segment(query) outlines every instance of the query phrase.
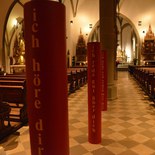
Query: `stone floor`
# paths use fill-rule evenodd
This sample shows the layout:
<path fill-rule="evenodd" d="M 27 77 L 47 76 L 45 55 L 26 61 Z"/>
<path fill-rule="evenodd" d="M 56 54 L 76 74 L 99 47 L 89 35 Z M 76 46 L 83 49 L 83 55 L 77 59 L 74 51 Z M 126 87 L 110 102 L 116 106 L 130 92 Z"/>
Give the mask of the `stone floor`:
<path fill-rule="evenodd" d="M 87 85 L 81 88 L 77 92 L 72 94 L 68 97 L 69 103 L 69 119 L 70 151 L 70 155 L 155 155 L 155 112 L 154 103 L 148 100 L 148 97 L 146 96 L 132 76 L 130 76 L 128 72 L 124 71 L 125 72 L 118 72 L 117 88 L 118 90 L 118 98 L 112 101 L 108 101 L 108 111 L 102 113 L 102 140 L 101 144 L 90 144 L 88 141 L 88 136 L 87 129 L 88 131 L 87 110 Z M 16 132 L 0 143 L 0 144 L 4 149 L 6 155 L 30 155 L 29 126 L 24 126 Z"/>

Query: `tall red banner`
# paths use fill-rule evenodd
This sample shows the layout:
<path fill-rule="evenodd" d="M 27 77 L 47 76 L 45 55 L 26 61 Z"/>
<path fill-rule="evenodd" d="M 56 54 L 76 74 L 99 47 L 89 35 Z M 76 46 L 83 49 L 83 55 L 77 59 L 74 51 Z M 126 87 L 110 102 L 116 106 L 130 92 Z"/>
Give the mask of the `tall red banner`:
<path fill-rule="evenodd" d="M 94 144 L 101 143 L 101 93 L 102 89 L 101 82 L 101 58 L 100 43 L 98 42 L 89 42 L 87 46 L 88 52 L 87 50 L 88 56 L 88 132 L 88 138 L 89 142 Z"/>
<path fill-rule="evenodd" d="M 105 51 L 101 51 L 101 70 L 102 84 L 101 98 L 102 100 L 101 101 L 102 105 L 102 109 L 103 111 L 107 111 L 107 52 Z"/>
<path fill-rule="evenodd" d="M 69 146 L 68 123 L 67 82 L 66 59 L 66 46 L 65 7 L 62 3 L 51 1 L 43 1 L 31 1 L 25 4 L 24 8 L 25 32 L 26 58 L 26 65 L 27 87 L 27 96 L 28 112 L 30 132 L 31 152 L 32 155 L 69 155 Z"/>

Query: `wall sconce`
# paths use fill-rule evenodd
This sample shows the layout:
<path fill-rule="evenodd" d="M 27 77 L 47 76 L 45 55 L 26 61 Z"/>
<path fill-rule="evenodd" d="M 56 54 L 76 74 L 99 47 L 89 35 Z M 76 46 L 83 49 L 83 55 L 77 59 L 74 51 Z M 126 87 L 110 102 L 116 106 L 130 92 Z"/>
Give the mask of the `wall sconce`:
<path fill-rule="evenodd" d="M 138 26 L 142 26 L 142 21 L 138 21 Z"/>
<path fill-rule="evenodd" d="M 73 21 L 71 19 L 70 24 L 73 24 Z"/>
<path fill-rule="evenodd" d="M 92 28 L 92 24 L 89 24 L 89 28 L 91 29 Z"/>

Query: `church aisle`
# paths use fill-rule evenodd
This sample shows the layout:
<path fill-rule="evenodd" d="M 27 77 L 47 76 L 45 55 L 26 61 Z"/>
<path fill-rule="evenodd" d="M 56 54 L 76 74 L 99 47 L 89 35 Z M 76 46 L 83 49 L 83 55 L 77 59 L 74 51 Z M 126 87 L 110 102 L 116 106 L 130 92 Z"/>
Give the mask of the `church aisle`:
<path fill-rule="evenodd" d="M 117 82 L 118 88 L 118 99 L 108 102 L 108 111 L 102 112 L 102 144 L 92 144 L 88 143 L 88 137 L 87 130 L 88 132 L 87 109 L 87 85 L 81 88 L 77 92 L 72 94 L 68 97 L 69 103 L 69 125 L 70 147 L 70 155 L 155 155 L 155 109 L 152 102 L 148 100 L 144 93 L 138 85 L 136 81 L 126 72 L 118 72 L 118 78 Z M 28 126 L 24 126 L 14 134 L 9 137 L 4 141 L 0 145 L 3 146 L 6 152 L 6 155 L 30 155 L 29 132 Z"/>

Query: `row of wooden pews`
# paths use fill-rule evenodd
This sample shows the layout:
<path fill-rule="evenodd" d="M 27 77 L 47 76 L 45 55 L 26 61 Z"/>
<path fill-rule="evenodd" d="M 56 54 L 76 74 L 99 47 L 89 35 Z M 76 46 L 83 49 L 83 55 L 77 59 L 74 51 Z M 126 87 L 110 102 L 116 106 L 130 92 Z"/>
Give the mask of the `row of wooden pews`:
<path fill-rule="evenodd" d="M 5 75 L 0 75 L 0 140 L 1 140 L 7 136 L 18 130 L 23 125 L 28 123 L 26 96 L 26 75 L 20 74 L 7 74 Z M 87 83 L 87 68 L 69 68 L 67 69 L 68 83 L 68 95 L 74 92 L 81 87 Z"/>
<path fill-rule="evenodd" d="M 155 67 L 153 66 L 147 67 L 149 66 L 129 66 L 129 70 L 130 74 L 132 74 L 136 80 L 137 80 L 139 84 L 146 93 L 150 98 L 152 100 L 155 102 Z"/>
<path fill-rule="evenodd" d="M 27 113 L 26 108 L 26 79 L 25 75 L 20 75 L 6 74 L 5 76 L 3 75 L 0 76 L 0 102 L 1 116 L 2 114 L 1 120 L 1 124 L 3 124 L 4 125 L 0 125 L 0 139 L 2 139 L 13 132 L 20 128 L 22 125 L 27 123 L 28 121 Z M 5 111 L 7 111 L 7 114 L 4 115 Z"/>
<path fill-rule="evenodd" d="M 87 68 L 69 68 L 67 69 L 68 83 L 68 94 L 74 93 L 75 91 L 87 83 Z"/>

